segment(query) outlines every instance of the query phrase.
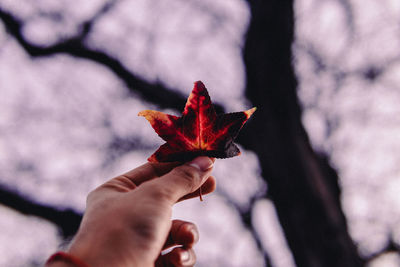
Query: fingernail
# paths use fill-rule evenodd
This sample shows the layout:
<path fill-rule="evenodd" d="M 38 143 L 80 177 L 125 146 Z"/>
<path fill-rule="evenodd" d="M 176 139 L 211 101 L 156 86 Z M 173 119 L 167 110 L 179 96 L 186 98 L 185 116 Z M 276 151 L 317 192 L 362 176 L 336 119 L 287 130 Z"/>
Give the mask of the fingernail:
<path fill-rule="evenodd" d="M 185 262 L 189 261 L 190 257 L 189 252 L 185 250 L 182 250 L 180 254 L 180 258 L 181 262 Z"/>
<path fill-rule="evenodd" d="M 196 158 L 187 164 L 198 169 L 201 171 L 206 171 L 212 167 L 213 165 L 213 161 L 208 157 L 201 156 Z"/>
<path fill-rule="evenodd" d="M 190 230 L 190 231 L 193 236 L 193 242 L 194 244 L 198 242 L 199 238 L 199 234 L 197 230 L 193 229 Z"/>

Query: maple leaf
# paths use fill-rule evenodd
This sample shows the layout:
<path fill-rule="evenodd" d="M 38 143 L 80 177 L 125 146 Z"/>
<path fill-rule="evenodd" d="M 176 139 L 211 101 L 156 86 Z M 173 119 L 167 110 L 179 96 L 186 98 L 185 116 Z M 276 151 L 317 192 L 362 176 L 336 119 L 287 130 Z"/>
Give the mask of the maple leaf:
<path fill-rule="evenodd" d="M 188 161 L 198 156 L 206 156 L 218 158 L 226 158 L 236 156 L 240 154 L 240 150 L 233 142 L 242 127 L 249 118 L 255 112 L 256 108 L 241 112 L 230 113 L 217 115 L 215 111 L 206 88 L 201 81 L 197 81 L 188 99 L 184 110 L 181 117 L 179 117 L 152 110 L 147 110 L 141 111 L 138 115 L 146 118 L 159 136 L 166 141 L 155 153 L 147 159 L 151 162 L 168 162 L 179 161 L 183 162 Z"/>

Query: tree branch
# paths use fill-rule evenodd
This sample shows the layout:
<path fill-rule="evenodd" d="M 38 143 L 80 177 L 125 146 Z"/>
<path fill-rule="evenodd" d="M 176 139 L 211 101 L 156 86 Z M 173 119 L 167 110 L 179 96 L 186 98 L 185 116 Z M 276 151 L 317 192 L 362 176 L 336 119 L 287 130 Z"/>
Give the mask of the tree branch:
<path fill-rule="evenodd" d="M 64 210 L 60 210 L 50 206 L 44 205 L 27 200 L 25 197 L 17 193 L 11 191 L 4 187 L 0 186 L 0 203 L 11 208 L 16 210 L 21 213 L 25 215 L 30 215 L 37 216 L 41 218 L 45 219 L 53 223 L 58 226 L 60 231 L 61 235 L 65 238 L 69 237 L 75 234 L 78 228 L 82 218 L 81 214 L 73 210 L 69 209 Z"/>
<path fill-rule="evenodd" d="M 120 61 L 102 52 L 90 49 L 83 45 L 83 39 L 91 27 L 91 23 L 87 22 L 85 24 L 84 34 L 47 47 L 43 47 L 31 44 L 24 37 L 21 30 L 24 23 L 0 8 L 0 18 L 4 23 L 9 34 L 14 37 L 29 55 L 33 57 L 45 57 L 63 53 L 80 58 L 87 59 L 100 64 L 110 69 L 115 75 L 121 79 L 132 92 L 138 93 L 142 99 L 157 104 L 163 108 L 170 108 L 179 109 L 185 106 L 186 99 L 179 93 L 166 89 L 165 85 L 158 83 L 152 84 L 131 73 L 127 68 L 122 65 Z"/>
<path fill-rule="evenodd" d="M 391 238 L 389 243 L 384 247 L 380 250 L 366 257 L 365 260 L 368 263 L 378 258 L 384 254 L 386 253 L 395 252 L 399 254 L 400 254 L 400 246 Z"/>
<path fill-rule="evenodd" d="M 266 197 L 260 192 L 250 199 L 249 208 L 244 209 L 239 205 L 232 200 L 225 192 L 217 188 L 217 193 L 223 197 L 227 201 L 228 205 L 232 206 L 240 215 L 243 226 L 249 231 L 253 238 L 259 251 L 263 256 L 264 262 L 266 267 L 271 266 L 271 262 L 270 257 L 267 250 L 263 246 L 261 241 L 253 225 L 252 218 L 252 212 L 251 208 L 253 207 L 255 202 Z"/>

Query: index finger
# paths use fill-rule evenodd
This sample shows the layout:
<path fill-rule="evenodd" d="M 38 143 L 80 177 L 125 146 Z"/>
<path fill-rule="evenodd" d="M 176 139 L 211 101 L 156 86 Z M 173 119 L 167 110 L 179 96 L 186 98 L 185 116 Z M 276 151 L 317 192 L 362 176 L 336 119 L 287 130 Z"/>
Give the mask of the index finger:
<path fill-rule="evenodd" d="M 144 182 L 152 179 L 158 177 L 165 175 L 167 173 L 177 166 L 183 164 L 179 162 L 159 163 L 148 162 L 126 173 L 121 175 L 122 176 L 127 178 L 130 180 L 137 186 Z"/>

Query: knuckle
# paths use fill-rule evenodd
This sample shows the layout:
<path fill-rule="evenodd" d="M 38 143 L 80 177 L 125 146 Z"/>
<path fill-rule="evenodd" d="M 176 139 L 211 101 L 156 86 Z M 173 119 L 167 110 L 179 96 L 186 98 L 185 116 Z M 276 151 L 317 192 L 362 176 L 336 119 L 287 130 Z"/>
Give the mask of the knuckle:
<path fill-rule="evenodd" d="M 151 186 L 150 195 L 150 196 L 152 199 L 159 200 L 163 201 L 166 200 L 168 201 L 172 199 L 174 194 L 173 190 L 169 187 L 167 186 L 163 186 L 158 184 L 154 184 Z"/>
<path fill-rule="evenodd" d="M 131 225 L 132 230 L 133 229 L 137 229 L 136 232 L 136 233 L 138 236 L 138 238 L 142 238 L 142 240 L 149 241 L 149 240 L 152 241 L 157 239 L 157 234 L 154 230 L 154 224 L 150 222 L 152 221 L 140 220 L 134 220 Z M 144 242 L 142 243 L 147 243 L 145 242 Z"/>
<path fill-rule="evenodd" d="M 175 169 L 175 174 L 180 180 L 189 190 L 189 191 L 193 191 L 195 185 L 200 179 L 200 175 L 198 171 L 194 168 L 189 166 L 182 166 L 180 167 Z"/>
<path fill-rule="evenodd" d="M 91 202 L 93 198 L 95 198 L 98 189 L 95 189 L 90 192 L 88 194 L 86 198 L 86 204 L 87 204 Z"/>

